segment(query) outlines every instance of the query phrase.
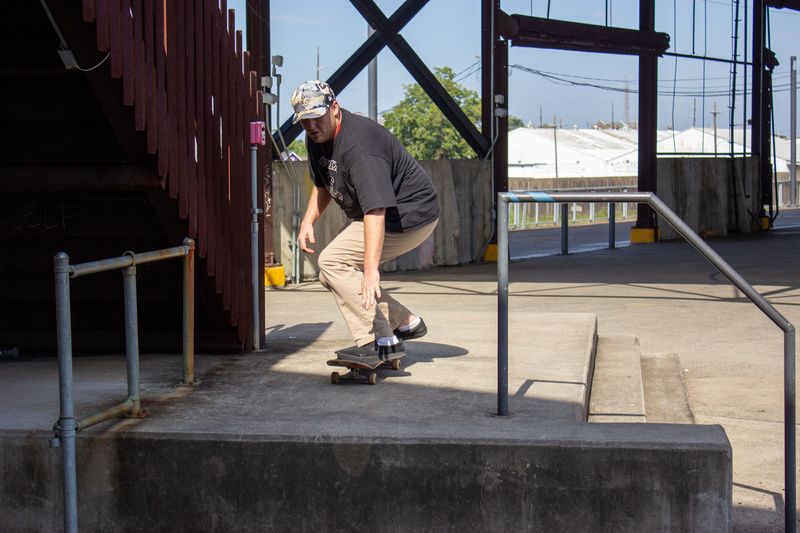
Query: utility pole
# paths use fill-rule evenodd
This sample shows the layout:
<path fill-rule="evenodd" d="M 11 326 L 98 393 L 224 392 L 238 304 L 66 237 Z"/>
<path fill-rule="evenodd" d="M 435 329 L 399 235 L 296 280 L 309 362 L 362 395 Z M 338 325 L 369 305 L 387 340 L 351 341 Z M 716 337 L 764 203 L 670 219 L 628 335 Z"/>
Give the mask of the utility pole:
<path fill-rule="evenodd" d="M 626 75 L 624 79 L 625 81 L 624 104 L 624 112 L 626 126 L 630 123 L 629 116 L 629 92 L 628 79 Z"/>
<path fill-rule="evenodd" d="M 368 63 L 368 117 L 377 122 L 378 121 L 377 110 L 377 55 Z M 375 33 L 375 31 L 368 23 L 368 37 Z"/>
<path fill-rule="evenodd" d="M 557 126 L 556 117 L 554 114 L 553 119 L 554 141 L 555 165 L 555 178 L 558 179 L 558 159 L 557 136 Z"/>
<path fill-rule="evenodd" d="M 791 87 L 790 92 L 790 201 L 792 206 L 797 206 L 797 200 L 797 124 L 797 56 L 792 56 L 790 62 L 790 83 Z"/>
<path fill-rule="evenodd" d="M 316 48 L 316 75 L 315 79 L 320 81 L 320 49 L 318 45 Z"/>
<path fill-rule="evenodd" d="M 713 118 L 714 145 L 714 154 L 716 158 L 718 150 L 717 147 L 717 116 L 719 113 L 717 110 L 716 100 L 715 102 L 713 111 L 709 114 L 712 114 Z"/>
<path fill-rule="evenodd" d="M 695 128 L 696 126 L 696 98 L 694 98 L 693 101 L 692 121 L 692 127 Z"/>
<path fill-rule="evenodd" d="M 543 126 L 543 125 L 542 106 L 540 104 L 539 115 L 539 128 L 542 128 Z"/>
<path fill-rule="evenodd" d="M 611 129 L 615 129 L 615 120 L 614 105 L 614 101 L 612 98 L 611 105 Z"/>

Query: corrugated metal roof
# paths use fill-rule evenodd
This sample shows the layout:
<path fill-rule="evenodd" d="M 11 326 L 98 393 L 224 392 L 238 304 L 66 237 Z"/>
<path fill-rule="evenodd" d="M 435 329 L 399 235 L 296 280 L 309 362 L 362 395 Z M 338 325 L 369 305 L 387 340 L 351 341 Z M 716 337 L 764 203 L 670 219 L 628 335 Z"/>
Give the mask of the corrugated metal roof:
<path fill-rule="evenodd" d="M 518 128 L 509 132 L 509 178 L 552 178 L 556 176 L 566 178 L 636 176 L 638 171 L 638 157 L 637 153 L 638 131 L 629 129 L 566 129 L 538 128 Z M 683 131 L 657 130 L 657 150 L 659 154 L 680 153 L 715 154 L 715 141 L 713 130 L 692 128 Z M 776 137 L 776 150 L 780 148 L 776 164 L 778 173 L 788 172 L 789 140 Z M 727 154 L 730 150 L 727 130 L 717 129 L 716 150 L 718 154 Z M 740 155 L 743 151 L 741 144 L 734 142 L 734 152 Z M 558 161 L 558 169 L 556 174 L 556 156 Z M 743 136 L 739 128 L 739 140 Z"/>

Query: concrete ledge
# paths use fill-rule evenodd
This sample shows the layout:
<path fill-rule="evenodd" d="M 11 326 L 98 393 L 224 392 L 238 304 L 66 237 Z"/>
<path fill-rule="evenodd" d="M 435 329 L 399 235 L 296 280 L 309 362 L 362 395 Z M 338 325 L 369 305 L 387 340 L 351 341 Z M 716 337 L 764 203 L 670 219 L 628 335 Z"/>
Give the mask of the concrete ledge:
<path fill-rule="evenodd" d="M 333 530 L 392 531 L 646 531 L 717 532 L 730 530 L 732 464 L 730 445 L 722 427 L 625 424 L 602 425 L 553 423 L 537 426 L 528 439 L 381 439 L 133 433 L 85 434 L 78 439 L 79 518 L 81 530 L 128 531 L 329 531 Z M 0 431 L 0 480 L 0 513 L 5 531 L 58 530 L 61 526 L 60 450 L 48 449 L 46 432 Z"/>
<path fill-rule="evenodd" d="M 638 340 L 634 335 L 616 335 L 614 336 L 602 336 L 598 338 L 594 374 L 592 383 L 588 421 L 597 423 L 638 422 L 647 422 L 641 363 L 641 352 Z"/>

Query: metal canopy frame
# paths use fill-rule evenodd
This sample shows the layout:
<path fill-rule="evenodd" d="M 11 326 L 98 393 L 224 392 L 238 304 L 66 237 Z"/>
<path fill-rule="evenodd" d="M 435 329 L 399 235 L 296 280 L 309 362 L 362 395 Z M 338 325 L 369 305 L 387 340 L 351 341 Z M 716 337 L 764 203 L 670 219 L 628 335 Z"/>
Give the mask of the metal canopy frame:
<path fill-rule="evenodd" d="M 350 0 L 354 6 L 375 31 L 327 81 L 336 94 L 346 87 L 386 45 L 406 68 L 476 153 L 483 157 L 489 150 L 489 143 L 481 134 L 404 38 L 398 32 L 427 4 L 429 0 L 406 0 L 388 19 L 372 0 Z M 301 124 L 292 124 L 291 117 L 279 128 L 285 142 L 289 143 L 297 137 L 302 129 Z M 276 142 L 280 143 L 280 135 L 276 135 Z"/>

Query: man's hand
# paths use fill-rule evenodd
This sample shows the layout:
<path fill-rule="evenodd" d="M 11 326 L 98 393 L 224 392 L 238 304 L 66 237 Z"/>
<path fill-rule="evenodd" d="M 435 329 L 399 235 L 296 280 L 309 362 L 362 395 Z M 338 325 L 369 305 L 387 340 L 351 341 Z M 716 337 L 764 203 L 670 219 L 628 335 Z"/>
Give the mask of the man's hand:
<path fill-rule="evenodd" d="M 313 225 L 309 223 L 303 223 L 300 227 L 298 235 L 298 243 L 301 249 L 306 253 L 313 254 L 316 252 L 308 246 L 308 243 L 315 244 L 315 240 L 313 228 Z"/>
<path fill-rule="evenodd" d="M 369 271 L 364 271 L 362 279 L 360 293 L 363 307 L 366 311 L 375 306 L 377 301 L 381 297 L 380 282 L 380 275 L 378 269 L 370 269 Z"/>

